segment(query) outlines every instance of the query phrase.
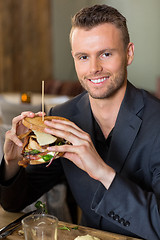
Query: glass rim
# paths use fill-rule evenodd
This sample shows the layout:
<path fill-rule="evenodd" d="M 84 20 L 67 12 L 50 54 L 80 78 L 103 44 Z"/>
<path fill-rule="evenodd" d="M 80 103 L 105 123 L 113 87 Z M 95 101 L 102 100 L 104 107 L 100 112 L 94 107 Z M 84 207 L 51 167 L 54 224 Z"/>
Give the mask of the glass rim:
<path fill-rule="evenodd" d="M 40 217 L 39 218 L 47 217 L 53 220 L 55 220 L 55 221 L 58 225 L 58 218 L 56 216 L 44 213 L 40 213 L 38 214 L 32 214 L 27 216 L 23 219 L 22 219 L 21 223 L 22 221 L 22 225 L 23 225 L 29 226 L 30 225 L 26 222 L 32 219 Z M 51 223 L 50 225 L 52 225 Z"/>

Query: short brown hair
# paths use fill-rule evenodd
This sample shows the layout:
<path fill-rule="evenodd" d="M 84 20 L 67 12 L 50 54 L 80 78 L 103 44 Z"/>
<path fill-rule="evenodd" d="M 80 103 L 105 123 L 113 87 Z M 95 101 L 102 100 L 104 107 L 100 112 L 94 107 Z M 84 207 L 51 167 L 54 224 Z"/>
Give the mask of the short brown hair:
<path fill-rule="evenodd" d="M 78 13 L 76 13 L 72 19 L 72 28 L 70 34 L 70 40 L 71 40 L 73 29 L 77 27 L 82 28 L 91 29 L 91 28 L 104 23 L 110 23 L 114 25 L 119 29 L 121 30 L 124 44 L 125 49 L 127 47 L 129 42 L 130 42 L 130 39 L 126 22 L 126 18 L 116 9 L 110 6 L 104 4 L 102 5 L 96 5 L 89 7 L 81 9 Z"/>

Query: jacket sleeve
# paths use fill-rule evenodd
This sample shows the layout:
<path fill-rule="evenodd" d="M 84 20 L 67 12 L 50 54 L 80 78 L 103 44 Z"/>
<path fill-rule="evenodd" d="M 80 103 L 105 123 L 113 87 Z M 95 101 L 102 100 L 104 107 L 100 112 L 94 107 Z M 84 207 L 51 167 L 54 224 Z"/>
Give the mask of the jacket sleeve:
<path fill-rule="evenodd" d="M 158 208 L 157 199 L 155 194 L 151 192 L 145 192 L 135 184 L 117 174 L 112 184 L 107 191 L 101 183 L 98 188 L 93 199 L 92 205 L 92 209 L 98 214 L 110 221 L 114 224 L 136 235 L 145 239 L 150 240 L 148 239 L 156 240 L 160 239 L 160 217 Z"/>
<path fill-rule="evenodd" d="M 0 186 L 0 203 L 5 210 L 13 212 L 17 212 L 20 211 L 35 201 L 45 193 L 51 189 L 52 187 L 60 182 L 64 179 L 63 169 L 61 165 L 61 161 L 60 159 L 56 159 L 50 166 L 51 167 L 46 167 L 46 164 L 34 165 L 30 165 L 26 168 L 20 168 L 20 170 L 15 177 L 8 181 L 3 181 L 2 177 L 1 179 Z M 2 172 L 3 170 L 3 162 L 2 160 L 1 171 Z"/>
<path fill-rule="evenodd" d="M 108 190 L 100 183 L 95 193 L 92 203 L 92 208 L 95 212 L 111 222 L 116 225 L 144 239 L 151 240 L 149 239 L 156 240 L 160 239 L 160 215 L 159 211 L 160 203 L 160 138 L 157 137 L 153 145 L 149 159 L 149 161 L 145 159 L 142 161 L 145 161 L 145 169 L 140 169 L 138 174 L 143 173 L 143 175 L 147 180 L 144 187 L 141 186 L 134 181 L 125 176 L 121 173 L 117 173 L 116 176 Z M 148 188 L 150 190 L 145 190 Z"/>

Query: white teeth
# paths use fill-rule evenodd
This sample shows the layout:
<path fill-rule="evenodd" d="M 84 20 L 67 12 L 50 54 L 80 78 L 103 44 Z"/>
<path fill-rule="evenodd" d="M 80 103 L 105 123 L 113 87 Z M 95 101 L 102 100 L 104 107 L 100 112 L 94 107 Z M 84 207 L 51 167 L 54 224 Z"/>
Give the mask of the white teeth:
<path fill-rule="evenodd" d="M 106 80 L 108 77 L 106 78 L 94 79 L 90 79 L 91 82 L 96 83 L 100 83 Z"/>

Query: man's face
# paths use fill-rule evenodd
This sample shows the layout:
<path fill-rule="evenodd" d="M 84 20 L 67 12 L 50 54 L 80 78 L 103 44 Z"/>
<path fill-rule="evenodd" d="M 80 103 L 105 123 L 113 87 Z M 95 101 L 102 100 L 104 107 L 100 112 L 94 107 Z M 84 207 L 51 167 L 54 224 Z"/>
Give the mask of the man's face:
<path fill-rule="evenodd" d="M 128 50 L 124 48 L 121 31 L 113 25 L 108 23 L 105 23 L 92 28 L 93 29 L 88 30 L 83 28 L 76 28 L 73 30 L 71 42 L 72 50 L 72 54 L 74 59 L 77 75 L 82 85 L 88 92 L 91 97 L 99 99 L 107 98 L 114 95 L 126 82 L 127 78 L 127 65 L 131 63 L 128 62 Z"/>

